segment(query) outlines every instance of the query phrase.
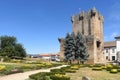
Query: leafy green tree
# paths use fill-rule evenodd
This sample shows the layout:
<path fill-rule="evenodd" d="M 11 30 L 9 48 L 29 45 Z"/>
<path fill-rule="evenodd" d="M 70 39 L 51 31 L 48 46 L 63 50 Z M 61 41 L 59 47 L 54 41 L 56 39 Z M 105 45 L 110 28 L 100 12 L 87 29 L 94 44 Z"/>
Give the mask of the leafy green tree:
<path fill-rule="evenodd" d="M 1 49 L 5 48 L 6 46 L 9 47 L 7 46 L 11 47 L 15 46 L 15 45 L 17 41 L 15 37 L 13 36 L 2 36 L 0 37 L 1 43 Z"/>
<path fill-rule="evenodd" d="M 4 56 L 9 57 L 15 56 L 15 52 L 14 47 L 6 46 L 7 47 L 3 48 L 3 53 L 5 53 Z"/>
<path fill-rule="evenodd" d="M 26 57 L 26 52 L 22 45 L 18 43 L 18 44 L 15 45 L 15 46 L 16 55 L 14 56 L 25 57 Z"/>
<path fill-rule="evenodd" d="M 64 51 L 65 59 L 69 61 L 74 60 L 78 60 L 78 64 L 80 60 L 81 63 L 83 63 L 88 59 L 89 55 L 87 51 L 86 43 L 85 38 L 82 34 L 78 32 L 77 36 L 76 34 L 76 37 L 74 33 L 70 34 L 72 35 L 68 34 L 67 35 L 65 38 L 64 45 Z"/>
<path fill-rule="evenodd" d="M 17 41 L 16 37 L 12 36 L 1 36 L 0 39 L 1 42 L 0 47 L 0 56 L 8 57 L 11 58 L 15 56 L 18 57 L 25 57 L 26 56 L 26 52 L 22 45 L 17 43 Z"/>

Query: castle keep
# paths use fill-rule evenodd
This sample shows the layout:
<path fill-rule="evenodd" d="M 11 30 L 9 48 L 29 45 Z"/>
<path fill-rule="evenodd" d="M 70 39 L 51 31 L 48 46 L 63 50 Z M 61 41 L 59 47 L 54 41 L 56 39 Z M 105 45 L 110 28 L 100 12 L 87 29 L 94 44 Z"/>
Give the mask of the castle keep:
<path fill-rule="evenodd" d="M 104 19 L 102 15 L 94 8 L 86 12 L 81 12 L 81 13 L 71 17 L 73 18 L 71 19 L 72 23 L 72 30 L 75 34 L 75 35 L 79 32 L 83 34 L 84 36 L 85 34 L 86 39 L 88 52 L 90 56 L 89 57 L 88 62 L 91 63 L 103 63 L 104 61 L 104 56 L 103 49 L 104 51 L 103 40 L 103 23 Z M 60 45 L 60 51 L 61 59 L 64 59 L 64 49 L 63 45 L 64 39 L 60 38 L 62 39 L 59 39 Z"/>

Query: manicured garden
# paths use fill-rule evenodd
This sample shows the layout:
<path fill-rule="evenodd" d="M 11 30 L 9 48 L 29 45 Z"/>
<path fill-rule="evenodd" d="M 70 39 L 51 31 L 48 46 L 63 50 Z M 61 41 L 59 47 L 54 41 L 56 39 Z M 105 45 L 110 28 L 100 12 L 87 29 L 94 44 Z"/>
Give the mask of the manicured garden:
<path fill-rule="evenodd" d="M 0 63 L 0 76 L 7 75 L 15 73 L 18 73 L 28 71 L 41 69 L 45 69 L 58 66 L 62 65 L 59 63 L 52 63 L 38 60 L 34 61 L 30 61 L 28 62 L 24 60 L 25 61 L 17 60 L 12 60 L 12 61 L 8 63 L 2 62 L 4 63 Z"/>
<path fill-rule="evenodd" d="M 66 67 L 63 67 L 59 69 L 51 69 L 50 72 L 41 72 L 36 74 L 30 75 L 28 80 L 76 80 L 74 79 L 78 80 L 82 80 L 83 75 L 84 76 L 88 77 L 93 80 L 119 80 L 120 78 L 120 67 L 118 65 L 108 64 L 107 65 L 97 64 L 92 65 L 90 64 L 84 64 L 76 65 L 78 64 L 73 64 Z M 62 63 L 52 63 L 44 61 L 39 60 L 41 59 L 35 60 L 14 60 L 16 59 L 12 60 L 11 59 L 10 63 L 4 63 L 6 62 L 0 63 L 0 76 L 7 75 L 15 73 L 19 73 L 27 71 L 42 69 L 45 69 L 53 67 L 62 65 Z"/>
<path fill-rule="evenodd" d="M 35 74 L 29 76 L 30 80 L 32 79 L 33 80 L 82 80 L 83 75 L 84 76 L 88 77 L 93 80 L 119 80 L 120 78 L 120 67 L 116 65 L 109 64 L 105 65 L 98 64 L 92 65 L 84 64 L 86 65 L 73 65 L 61 68 L 62 69 L 54 69 L 49 72 L 42 72 Z"/>
<path fill-rule="evenodd" d="M 92 80 L 119 80 L 120 78 L 120 74 L 119 70 L 120 68 L 118 66 L 107 64 L 109 65 L 103 66 L 105 65 L 88 65 L 90 66 L 84 65 L 85 66 L 78 69 L 80 70 L 75 71 L 77 72 L 73 74 L 71 73 L 67 73 L 67 75 L 69 75 L 71 79 L 72 80 L 76 80 L 74 79 L 78 80 L 82 80 L 83 75 L 84 76 L 88 77 Z M 113 70 L 113 72 L 110 71 Z M 88 67 L 85 67 L 86 66 Z"/>

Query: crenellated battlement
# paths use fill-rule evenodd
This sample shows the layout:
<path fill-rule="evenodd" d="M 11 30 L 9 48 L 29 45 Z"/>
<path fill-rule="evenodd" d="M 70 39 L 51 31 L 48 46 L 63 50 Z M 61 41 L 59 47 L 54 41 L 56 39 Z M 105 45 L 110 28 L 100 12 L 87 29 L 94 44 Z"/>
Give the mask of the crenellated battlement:
<path fill-rule="evenodd" d="M 97 8 L 94 8 L 88 11 L 83 11 L 80 13 L 76 15 L 72 16 L 71 20 L 72 22 L 72 30 L 75 34 L 75 35 L 79 32 L 83 34 L 86 38 L 86 42 L 88 50 L 88 52 L 90 55 L 88 62 L 93 63 L 97 63 L 97 62 L 99 63 L 104 62 L 103 46 L 103 27 L 104 17 L 95 9 Z M 59 46 L 63 47 L 59 49 L 61 50 L 60 52 L 61 54 L 64 53 L 64 46 L 63 44 L 64 40 L 62 39 L 60 40 L 59 41 L 61 45 Z"/>
<path fill-rule="evenodd" d="M 86 19 L 89 20 L 87 19 L 92 19 L 94 17 L 98 18 L 98 20 L 104 21 L 104 17 L 94 8 L 90 10 L 85 12 L 83 11 L 76 15 L 73 15 L 71 19 L 72 23 L 75 22 L 76 23 L 82 20 Z"/>

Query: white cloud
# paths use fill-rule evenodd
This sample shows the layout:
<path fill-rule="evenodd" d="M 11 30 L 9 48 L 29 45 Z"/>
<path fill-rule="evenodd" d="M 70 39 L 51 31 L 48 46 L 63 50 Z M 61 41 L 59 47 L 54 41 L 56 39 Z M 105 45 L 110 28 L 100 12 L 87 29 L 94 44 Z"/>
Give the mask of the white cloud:
<path fill-rule="evenodd" d="M 113 38 L 119 35 L 119 33 L 117 32 L 113 32 L 113 33 L 105 35 L 104 38 L 105 41 L 112 41 L 116 38 Z"/>
<path fill-rule="evenodd" d="M 119 35 L 118 34 L 117 32 L 113 32 L 110 37 L 113 38 Z"/>

